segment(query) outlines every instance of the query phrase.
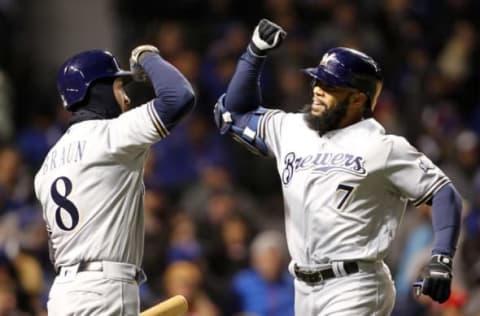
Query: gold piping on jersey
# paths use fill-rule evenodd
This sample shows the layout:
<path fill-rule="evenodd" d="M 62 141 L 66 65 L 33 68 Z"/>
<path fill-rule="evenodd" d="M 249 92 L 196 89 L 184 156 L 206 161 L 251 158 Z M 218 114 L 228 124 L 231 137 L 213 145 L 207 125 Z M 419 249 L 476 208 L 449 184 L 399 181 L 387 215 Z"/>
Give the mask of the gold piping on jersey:
<path fill-rule="evenodd" d="M 451 181 L 447 178 L 443 177 L 436 182 L 434 184 L 424 195 L 417 199 L 413 201 L 414 206 L 416 207 L 428 201 L 436 191 L 444 185 L 450 182 Z"/>
<path fill-rule="evenodd" d="M 153 102 L 149 102 L 147 106 L 147 111 L 157 131 L 162 138 L 165 138 L 169 133 L 168 131 L 158 116 L 155 109 L 153 109 Z"/>

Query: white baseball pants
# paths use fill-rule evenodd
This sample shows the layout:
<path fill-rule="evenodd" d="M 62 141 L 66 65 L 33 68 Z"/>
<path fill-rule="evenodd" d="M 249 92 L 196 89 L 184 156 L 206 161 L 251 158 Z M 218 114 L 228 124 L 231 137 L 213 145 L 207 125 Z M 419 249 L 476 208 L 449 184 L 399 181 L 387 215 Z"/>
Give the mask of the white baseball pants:
<path fill-rule="evenodd" d="M 395 300 L 395 291 L 389 268 L 382 262 L 374 262 L 376 263 L 359 264 L 359 272 L 345 276 L 332 278 L 315 285 L 309 285 L 302 281 L 295 279 L 295 315 L 300 316 L 380 316 L 386 316 L 391 314 Z"/>
<path fill-rule="evenodd" d="M 127 264 L 108 262 L 103 264 L 103 271 L 87 271 L 77 272 L 78 265 L 61 269 L 50 290 L 48 303 L 47 307 L 49 316 L 93 316 L 97 315 L 108 316 L 138 316 L 140 311 L 139 300 L 139 288 L 135 277 L 134 266 Z"/>

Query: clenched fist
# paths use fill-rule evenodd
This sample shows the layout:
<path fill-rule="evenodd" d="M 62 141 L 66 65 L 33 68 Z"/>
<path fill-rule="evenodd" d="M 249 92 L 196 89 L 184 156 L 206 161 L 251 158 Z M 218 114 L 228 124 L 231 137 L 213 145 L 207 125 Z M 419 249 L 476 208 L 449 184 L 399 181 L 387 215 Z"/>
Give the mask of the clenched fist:
<path fill-rule="evenodd" d="M 421 287 L 421 293 L 430 296 L 435 302 L 444 303 L 450 297 L 452 276 L 451 270 L 452 268 L 452 257 L 445 255 L 433 255 L 428 265 L 425 267 L 420 280 L 417 284 Z"/>
<path fill-rule="evenodd" d="M 280 46 L 283 40 L 287 34 L 280 26 L 266 19 L 262 19 L 258 24 L 255 29 L 249 45 L 250 50 L 257 56 L 264 56 L 270 51 Z"/>
<path fill-rule="evenodd" d="M 130 60 L 130 68 L 134 80 L 139 82 L 143 82 L 147 80 L 147 76 L 144 70 L 139 61 L 142 54 L 147 52 L 159 54 L 159 50 L 155 46 L 149 45 L 140 45 L 133 49 L 131 53 Z"/>

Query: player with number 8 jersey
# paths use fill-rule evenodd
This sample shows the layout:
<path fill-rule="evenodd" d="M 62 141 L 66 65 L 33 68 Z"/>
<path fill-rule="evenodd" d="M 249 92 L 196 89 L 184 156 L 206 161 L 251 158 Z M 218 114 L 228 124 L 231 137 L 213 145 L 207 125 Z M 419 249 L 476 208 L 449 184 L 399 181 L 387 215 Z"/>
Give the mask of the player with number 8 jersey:
<path fill-rule="evenodd" d="M 141 268 L 142 264 L 144 233 L 143 200 L 143 167 L 150 145 L 168 136 L 172 128 L 194 105 L 195 100 L 192 87 L 186 79 L 177 69 L 160 57 L 158 50 L 151 45 L 142 45 L 133 50 L 131 56 L 131 71 L 123 71 L 112 54 L 102 50 L 92 50 L 79 53 L 67 60 L 61 68 L 57 78 L 58 89 L 66 110 L 72 112 L 70 124 L 67 131 L 50 150 L 35 177 L 35 192 L 42 206 L 49 237 L 51 259 L 57 274 L 49 294 L 48 315 L 139 315 L 139 301 L 138 286 L 145 278 Z M 149 78 L 154 88 L 156 97 L 147 103 L 131 109 L 131 102 L 122 85 L 132 79 L 142 82 Z"/>

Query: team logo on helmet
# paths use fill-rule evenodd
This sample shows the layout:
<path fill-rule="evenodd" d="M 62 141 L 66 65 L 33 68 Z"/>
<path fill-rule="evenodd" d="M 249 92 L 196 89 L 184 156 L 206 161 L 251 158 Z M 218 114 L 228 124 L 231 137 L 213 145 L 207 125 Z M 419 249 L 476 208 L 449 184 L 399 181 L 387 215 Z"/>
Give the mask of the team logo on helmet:
<path fill-rule="evenodd" d="M 320 65 L 323 66 L 327 66 L 331 61 L 335 61 L 337 63 L 339 62 L 335 53 L 326 53 L 322 58 L 321 62 L 320 60 Z"/>

